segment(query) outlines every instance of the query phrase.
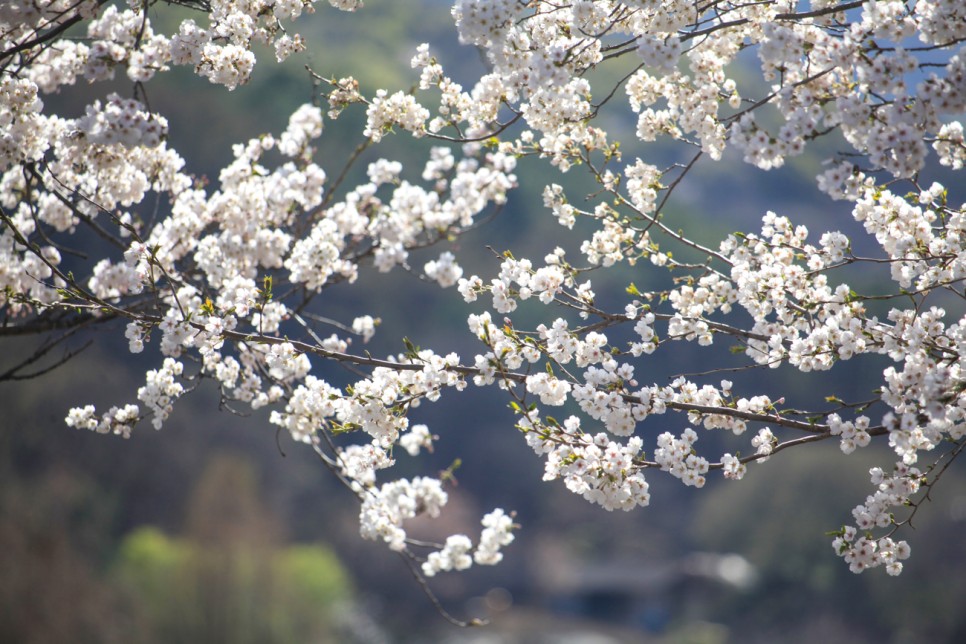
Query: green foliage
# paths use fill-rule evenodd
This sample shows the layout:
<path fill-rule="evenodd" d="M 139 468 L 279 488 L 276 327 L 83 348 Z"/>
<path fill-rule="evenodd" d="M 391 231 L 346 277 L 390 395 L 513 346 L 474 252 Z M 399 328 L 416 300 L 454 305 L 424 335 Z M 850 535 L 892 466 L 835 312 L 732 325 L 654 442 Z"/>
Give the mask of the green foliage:
<path fill-rule="evenodd" d="M 297 545 L 286 548 L 277 554 L 275 560 L 275 572 L 284 581 L 282 585 L 291 589 L 294 594 L 316 607 L 333 605 L 339 601 L 343 601 L 351 594 L 351 583 L 344 569 L 335 554 L 327 547 L 321 544 Z"/>
<path fill-rule="evenodd" d="M 188 564 L 190 557 L 190 548 L 179 540 L 167 537 L 164 533 L 154 527 L 144 527 L 136 530 L 122 541 L 118 554 L 118 574 L 123 582 L 138 586 L 138 590 L 150 598 L 159 597 L 168 589 L 173 587 L 173 576 Z"/>
<path fill-rule="evenodd" d="M 135 530 L 124 539 L 119 549 L 115 570 L 116 577 L 128 592 L 143 623 L 143 641 L 294 642 L 321 641 L 334 636 L 333 615 L 336 608 L 351 597 L 351 583 L 336 555 L 323 544 L 301 545 L 267 549 L 237 542 L 214 546 L 183 538 L 169 537 L 156 528 L 146 527 Z"/>

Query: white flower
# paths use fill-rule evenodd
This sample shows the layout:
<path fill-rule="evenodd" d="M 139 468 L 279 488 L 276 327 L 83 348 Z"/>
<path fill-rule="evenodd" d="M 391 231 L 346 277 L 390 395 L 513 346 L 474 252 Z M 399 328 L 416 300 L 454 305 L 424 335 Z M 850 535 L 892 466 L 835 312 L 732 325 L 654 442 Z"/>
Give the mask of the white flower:
<path fill-rule="evenodd" d="M 428 277 L 437 281 L 441 287 L 446 288 L 452 286 L 458 282 L 462 276 L 463 270 L 455 261 L 455 257 L 451 252 L 447 251 L 442 253 L 438 259 L 426 263 L 424 267 L 424 271 Z"/>

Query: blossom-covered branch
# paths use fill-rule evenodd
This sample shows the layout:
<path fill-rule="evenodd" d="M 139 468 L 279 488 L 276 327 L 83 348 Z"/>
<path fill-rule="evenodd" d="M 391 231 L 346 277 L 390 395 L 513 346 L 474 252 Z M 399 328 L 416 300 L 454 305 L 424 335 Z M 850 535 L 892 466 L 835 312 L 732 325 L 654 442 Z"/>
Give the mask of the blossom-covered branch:
<path fill-rule="evenodd" d="M 966 108 L 966 8 L 957 0 L 764 2 L 456 0 L 451 12 L 461 41 L 482 51 L 488 67 L 466 86 L 452 78 L 430 42 L 412 52 L 412 90 L 393 92 L 313 69 L 324 95 L 293 112 L 283 133 L 252 132 L 210 187 L 195 179 L 168 140 L 170 124 L 147 100 L 153 78 L 180 66 L 230 91 L 250 81 L 260 44 L 281 61 L 313 45 L 293 30 L 317 5 L 310 0 L 217 0 L 187 3 L 201 10 L 161 34 L 150 18 L 164 3 L 96 0 L 12 0 L 0 8 L 0 335 L 47 334 L 121 322 L 131 353 L 156 344 L 158 358 L 130 399 L 100 414 L 90 404 L 66 411 L 68 426 L 128 437 L 143 420 L 161 429 L 177 403 L 204 377 L 217 381 L 223 403 L 271 409 L 271 422 L 311 446 L 360 501 L 360 534 L 404 554 L 422 576 L 498 563 L 518 527 L 512 514 L 498 508 L 483 516 L 478 536 L 456 534 L 429 546 L 408 536 L 406 521 L 439 515 L 447 501 L 446 475 L 392 478 L 396 455 L 417 458 L 444 437 L 409 419 L 413 409 L 475 385 L 503 389 L 527 444 L 545 460 L 545 476 L 603 508 L 628 510 L 650 503 L 648 476 L 660 471 L 697 488 L 717 469 L 730 480 L 783 451 L 834 438 L 846 454 L 882 439 L 898 458 L 891 477 L 878 467 L 871 475 L 875 491 L 835 536 L 835 548 L 856 572 L 880 565 L 897 575 L 911 548 L 891 537 L 905 522 L 890 512 L 933 486 L 946 468 L 920 465 L 960 455 L 966 438 L 964 280 L 966 276 L 966 219 L 959 185 L 943 186 L 935 176 L 961 176 L 966 156 L 961 117 Z M 799 213 L 760 212 L 761 226 L 715 238 L 675 220 L 678 198 L 699 165 L 730 159 L 767 172 L 818 146 L 830 157 L 815 182 L 824 200 L 842 202 L 853 220 L 839 229 L 810 232 Z M 322 334 L 318 307 L 333 284 L 353 284 L 365 270 L 385 273 L 402 268 L 457 293 L 467 308 L 468 329 L 483 346 L 471 360 L 409 345 L 398 355 L 380 358 L 348 348 L 375 335 L 379 317 L 368 310 Z M 501 253 L 490 277 L 467 275 L 451 248 L 414 267 L 418 253 L 456 239 L 502 208 L 517 184 L 542 178 L 523 174 L 522 160 L 546 162 L 555 179 L 538 186 L 544 212 L 576 238 L 577 254 L 555 248 L 542 258 Z M 720 372 L 785 367 L 809 374 L 874 354 L 890 364 L 869 377 L 872 400 L 802 402 L 711 377 Z M 673 353 L 687 342 L 720 361 L 722 342 L 742 357 L 691 375 L 682 367 L 664 381 L 638 382 L 658 351 Z M 72 119 L 52 112 L 45 99 L 78 82 L 100 87 L 125 76 L 131 91 L 107 91 Z M 322 155 L 326 125 L 356 111 L 363 141 L 343 160 Z M 422 168 L 379 156 L 381 142 L 393 135 L 429 140 Z M 325 379 L 325 363 L 351 365 L 359 379 L 342 388 Z M 728 452 L 699 452 L 701 431 L 727 430 Z M 883 290 L 867 295 L 850 281 L 858 267 L 880 276 Z M 622 299 L 598 297 L 591 280 L 626 279 Z M 48 353 L 43 350 L 0 375 L 16 378 Z M 522 306 L 543 322 L 520 328 L 510 316 Z M 582 171 L 597 185 L 591 194 L 574 194 Z M 664 144 L 681 146 L 686 162 L 668 162 Z M 328 0 L 338 10 L 364 9 L 360 0 Z"/>

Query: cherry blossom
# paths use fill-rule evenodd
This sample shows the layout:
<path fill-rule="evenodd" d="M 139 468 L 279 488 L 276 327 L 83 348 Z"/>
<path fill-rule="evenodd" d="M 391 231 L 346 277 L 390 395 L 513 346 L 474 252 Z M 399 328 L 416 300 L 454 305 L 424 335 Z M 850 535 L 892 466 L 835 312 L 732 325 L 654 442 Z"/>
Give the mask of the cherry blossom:
<path fill-rule="evenodd" d="M 448 432 L 416 422 L 417 407 L 474 386 L 499 388 L 516 413 L 521 440 L 543 461 L 544 478 L 608 510 L 629 510 L 650 504 L 648 477 L 668 475 L 698 489 L 715 475 L 733 481 L 785 450 L 831 439 L 846 455 L 875 442 L 888 444 L 897 459 L 891 473 L 874 468 L 871 493 L 834 537 L 833 547 L 855 573 L 880 566 L 899 575 L 912 548 L 894 537 L 966 444 L 964 280 L 966 276 L 966 215 L 959 186 L 938 177 L 959 177 L 966 159 L 962 120 L 966 105 L 966 9 L 957 0 L 736 3 L 456 0 L 451 13 L 461 41 L 481 51 L 488 69 L 466 87 L 452 79 L 432 42 L 411 50 L 412 90 L 393 92 L 311 70 L 325 95 L 295 110 L 284 132 L 258 132 L 233 147 L 233 159 L 208 186 L 186 173 L 183 158 L 168 145 L 169 122 L 149 106 L 152 79 L 182 67 L 230 91 L 250 81 L 263 45 L 280 61 L 313 45 L 293 30 L 312 11 L 366 11 L 359 0 L 215 0 L 162 35 L 142 2 L 10 0 L 0 10 L 0 295 L 6 328 L 25 334 L 117 320 L 133 354 L 156 342 L 162 355 L 137 388 L 100 416 L 90 404 L 65 410 L 67 426 L 135 438 L 142 420 L 161 430 L 177 403 L 202 377 L 216 380 L 223 401 L 270 409 L 270 422 L 310 448 L 360 502 L 360 534 L 416 561 L 425 577 L 499 562 L 519 527 L 514 514 L 499 508 L 483 516 L 480 534 L 454 534 L 429 547 L 407 535 L 408 520 L 441 515 L 448 498 L 443 474 L 398 478 L 394 459 L 424 457 Z M 815 178 L 816 188 L 853 220 L 827 231 L 798 213 L 759 212 L 760 225 L 708 242 L 703 231 L 681 229 L 669 214 L 696 164 L 731 163 L 764 172 L 781 167 L 834 134 L 839 146 Z M 350 284 L 370 271 L 408 271 L 445 289 L 464 310 L 478 353 L 464 356 L 406 345 L 398 354 L 378 358 L 351 345 L 370 341 L 380 321 L 370 309 L 321 331 L 313 312 L 334 284 Z M 870 377 L 871 401 L 817 400 L 803 408 L 708 374 L 652 379 L 649 359 L 657 352 L 673 353 L 682 342 L 709 353 L 722 344 L 736 347 L 746 370 L 788 367 L 808 374 L 874 354 L 890 363 Z M 554 172 L 531 216 L 551 216 L 574 242 L 540 257 L 518 257 L 501 248 L 489 271 L 465 276 L 455 240 L 501 208 L 516 185 L 532 180 L 520 160 L 545 159 Z M 342 185 L 343 167 L 315 149 L 336 118 L 357 110 L 368 149 L 391 136 L 433 139 L 423 165 L 411 169 L 393 158 L 377 158 L 356 185 Z M 117 79 L 76 118 L 52 113 L 45 98 L 79 82 L 100 90 Z M 105 242 L 66 269 L 63 256 L 80 230 Z M 597 297 L 606 275 L 627 275 L 641 275 L 620 297 Z M 326 381 L 321 364 L 351 364 L 358 378 L 343 388 Z M 881 276 L 881 290 L 869 294 L 849 281 L 857 266 Z M 650 143 L 679 145 L 684 161 L 668 166 Z M 699 437 L 719 429 L 730 451 L 714 454 Z M 586 173 L 597 189 L 578 195 L 575 173 Z M 155 202 L 167 204 L 154 218 L 141 216 Z M 60 37 L 72 24 L 85 39 Z"/>

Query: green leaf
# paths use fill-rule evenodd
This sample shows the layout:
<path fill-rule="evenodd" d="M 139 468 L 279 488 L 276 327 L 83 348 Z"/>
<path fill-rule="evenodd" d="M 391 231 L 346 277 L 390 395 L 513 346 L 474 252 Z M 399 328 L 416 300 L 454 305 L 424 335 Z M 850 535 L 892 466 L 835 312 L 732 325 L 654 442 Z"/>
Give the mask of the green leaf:
<path fill-rule="evenodd" d="M 271 275 L 267 275 L 263 277 L 263 284 L 262 295 L 266 301 L 270 301 L 272 298 L 272 293 L 273 279 Z"/>
<path fill-rule="evenodd" d="M 404 337 L 403 341 L 407 351 L 406 352 L 407 357 L 414 359 L 418 358 L 418 355 L 421 349 L 416 345 L 414 345 L 408 337 Z"/>

